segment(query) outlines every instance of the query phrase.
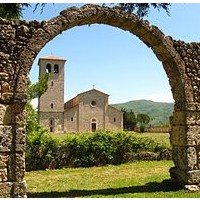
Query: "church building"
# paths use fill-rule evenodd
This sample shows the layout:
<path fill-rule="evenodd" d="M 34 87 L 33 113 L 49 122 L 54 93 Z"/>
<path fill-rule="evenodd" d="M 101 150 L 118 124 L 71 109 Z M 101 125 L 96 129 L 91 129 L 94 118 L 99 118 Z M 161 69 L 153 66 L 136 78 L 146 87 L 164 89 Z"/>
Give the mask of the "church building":
<path fill-rule="evenodd" d="M 123 113 L 119 110 L 115 108 L 108 104 L 108 99 L 109 95 L 95 89 L 92 89 L 79 94 L 75 97 L 68 101 L 69 102 L 64 103 L 64 80 L 65 64 L 66 60 L 55 56 L 49 56 L 40 58 L 39 59 L 38 63 L 39 67 L 39 76 L 45 73 L 49 73 L 48 87 L 47 91 L 42 95 L 39 98 L 38 104 L 39 122 L 42 125 L 50 132 L 63 132 L 67 133 L 86 132 L 93 132 L 99 129 L 104 130 L 111 130 L 109 131 L 122 130 L 123 128 Z"/>

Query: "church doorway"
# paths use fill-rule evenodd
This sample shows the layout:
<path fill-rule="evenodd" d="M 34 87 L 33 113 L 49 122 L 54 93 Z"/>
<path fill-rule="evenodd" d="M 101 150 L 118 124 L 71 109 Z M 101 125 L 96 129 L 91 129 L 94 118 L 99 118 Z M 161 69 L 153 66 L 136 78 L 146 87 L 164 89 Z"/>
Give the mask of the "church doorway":
<path fill-rule="evenodd" d="M 91 127 L 90 125 L 91 129 L 90 127 L 91 132 L 95 132 L 97 129 L 97 122 L 95 118 L 94 117 L 91 121 Z"/>

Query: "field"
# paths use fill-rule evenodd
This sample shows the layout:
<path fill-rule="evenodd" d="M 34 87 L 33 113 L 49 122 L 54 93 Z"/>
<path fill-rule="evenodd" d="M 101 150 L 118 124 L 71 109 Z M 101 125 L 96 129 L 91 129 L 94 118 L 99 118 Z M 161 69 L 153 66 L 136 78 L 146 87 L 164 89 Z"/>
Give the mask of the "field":
<path fill-rule="evenodd" d="M 111 165 L 102 167 L 80 168 L 68 168 L 56 170 L 50 170 L 27 172 L 25 177 L 28 187 L 27 192 L 28 198 L 41 198 L 45 197 L 50 198 L 59 198 L 63 197 L 68 198 L 74 197 L 97 198 L 115 198 L 113 197 L 124 198 L 128 197 L 131 198 L 144 197 L 161 198 L 181 198 L 200 197 L 200 193 L 193 193 L 185 191 L 172 184 L 169 179 L 170 179 L 168 170 L 173 165 L 172 161 L 141 161 L 137 162 L 128 163 L 116 166 Z"/>

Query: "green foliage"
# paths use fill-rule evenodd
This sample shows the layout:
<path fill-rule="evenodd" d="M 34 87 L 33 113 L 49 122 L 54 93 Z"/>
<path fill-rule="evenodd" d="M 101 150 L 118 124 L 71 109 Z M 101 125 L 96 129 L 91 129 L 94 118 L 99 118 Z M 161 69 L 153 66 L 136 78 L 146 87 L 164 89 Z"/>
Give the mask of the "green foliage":
<path fill-rule="evenodd" d="M 140 126 L 140 132 L 142 132 L 142 134 L 145 130 L 146 125 L 149 123 L 150 119 L 150 117 L 146 114 L 138 114 L 137 117 L 137 122 L 139 122 Z"/>
<path fill-rule="evenodd" d="M 123 108 L 123 109 L 120 110 L 123 112 L 123 129 L 126 130 L 134 130 L 137 123 L 137 120 L 133 111 L 131 110 L 130 112 Z"/>
<path fill-rule="evenodd" d="M 0 3 L 0 17 L 7 19 L 20 19 L 21 15 L 22 17 L 22 12 L 24 8 L 26 8 L 30 6 L 30 4 L 26 3 Z"/>
<path fill-rule="evenodd" d="M 66 135 L 66 138 L 59 141 L 59 140 L 52 137 L 41 131 L 40 130 L 40 134 L 35 133 L 28 135 L 27 149 L 26 160 L 26 170 L 35 170 L 49 168 L 76 167 L 87 167 L 103 165 L 114 164 L 120 164 L 126 162 L 137 160 L 150 160 L 163 159 L 161 155 L 162 151 L 166 151 L 164 159 L 170 159 L 170 150 L 166 148 L 166 146 L 158 143 L 154 140 L 150 138 L 146 137 L 138 137 L 138 136 L 128 132 L 106 132 L 98 131 L 94 133 L 70 134 Z"/>
<path fill-rule="evenodd" d="M 58 150 L 58 142 L 56 139 L 52 139 L 47 133 L 45 129 L 40 128 L 36 131 L 38 132 L 32 132 L 27 135 L 26 146 L 26 166 L 29 166 L 29 170 L 36 170 L 49 168 L 51 165 L 54 151 Z"/>
<path fill-rule="evenodd" d="M 122 8 L 128 12 L 134 12 L 139 18 L 143 18 L 144 16 L 148 16 L 149 11 L 150 13 L 150 8 L 153 7 L 153 8 L 158 10 L 159 12 L 162 9 L 166 11 L 169 16 L 169 6 L 172 4 L 168 3 L 119 3 L 119 4 Z"/>
<path fill-rule="evenodd" d="M 28 93 L 29 99 L 33 99 L 39 97 L 45 92 L 46 92 L 46 91 L 48 87 L 48 83 L 49 75 L 50 74 L 46 73 L 41 75 L 40 74 L 38 82 L 34 84 L 31 84 L 30 82 L 28 89 Z"/>

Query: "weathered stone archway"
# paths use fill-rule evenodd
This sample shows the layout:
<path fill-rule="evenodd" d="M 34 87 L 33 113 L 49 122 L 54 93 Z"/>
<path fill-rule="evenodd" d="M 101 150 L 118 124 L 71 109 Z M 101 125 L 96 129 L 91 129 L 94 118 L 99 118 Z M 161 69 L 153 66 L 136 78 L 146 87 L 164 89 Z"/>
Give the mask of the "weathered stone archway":
<path fill-rule="evenodd" d="M 0 19 L 0 100 L 0 197 L 26 197 L 26 184 L 24 180 L 25 164 L 25 112 L 27 77 L 33 62 L 38 53 L 46 44 L 63 31 L 67 30 L 76 26 L 95 23 L 111 25 L 130 32 L 135 35 L 149 47 L 150 47 L 160 61 L 162 62 L 170 83 L 175 103 L 172 125 L 172 130 L 170 139 L 173 151 L 173 159 L 175 167 L 170 169 L 171 179 L 185 185 L 194 185 L 198 188 L 200 181 L 200 87 L 200 43 L 186 43 L 182 41 L 176 41 L 172 37 L 166 36 L 156 27 L 149 24 L 148 21 L 141 21 L 133 14 L 128 14 L 117 7 L 113 8 L 103 7 L 95 5 L 86 5 L 78 9 L 74 7 L 68 9 L 61 12 L 60 15 L 48 21 L 37 22 L 37 21 L 28 22 L 24 21 L 8 21 Z"/>

